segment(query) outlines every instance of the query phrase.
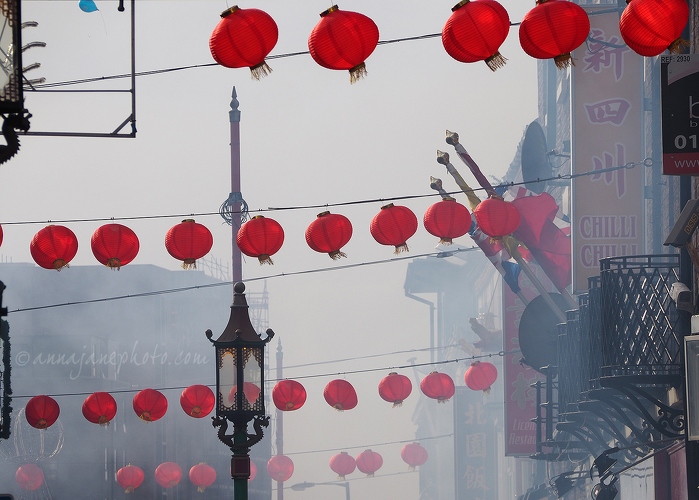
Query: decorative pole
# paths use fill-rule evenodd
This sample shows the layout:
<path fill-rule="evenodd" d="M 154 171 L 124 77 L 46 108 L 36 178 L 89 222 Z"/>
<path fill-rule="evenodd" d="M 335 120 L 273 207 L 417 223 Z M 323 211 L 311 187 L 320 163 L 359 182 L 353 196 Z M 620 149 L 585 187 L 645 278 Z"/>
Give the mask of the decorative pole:
<path fill-rule="evenodd" d="M 231 191 L 228 198 L 221 206 L 219 212 L 222 217 L 232 228 L 232 282 L 236 283 L 242 280 L 242 254 L 236 243 L 237 232 L 247 216 L 247 205 L 242 196 L 240 174 L 240 125 L 241 113 L 238 108 L 239 104 L 235 87 L 233 87 L 229 113 L 230 131 L 231 173 Z"/>

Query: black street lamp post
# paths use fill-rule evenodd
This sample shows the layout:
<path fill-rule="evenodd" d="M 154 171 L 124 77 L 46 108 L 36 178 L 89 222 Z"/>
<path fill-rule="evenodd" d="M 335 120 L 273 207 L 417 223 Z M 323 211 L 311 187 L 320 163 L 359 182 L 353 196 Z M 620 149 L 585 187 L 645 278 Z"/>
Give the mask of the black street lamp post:
<path fill-rule="evenodd" d="M 248 500 L 248 481 L 250 474 L 250 448 L 264 437 L 262 427 L 268 427 L 269 417 L 265 415 L 264 372 L 264 346 L 275 336 L 271 328 L 266 331 L 267 337 L 263 340 L 253 328 L 249 317 L 248 306 L 244 293 L 245 287 L 241 281 L 234 285 L 234 295 L 229 322 L 218 339 L 213 340 L 211 330 L 206 330 L 206 335 L 215 347 L 216 370 L 216 414 L 212 419 L 213 426 L 218 428 L 218 438 L 232 450 L 231 475 L 234 482 L 234 500 Z M 254 434 L 248 434 L 248 423 L 253 420 Z M 233 434 L 227 434 L 228 422 L 233 423 Z"/>

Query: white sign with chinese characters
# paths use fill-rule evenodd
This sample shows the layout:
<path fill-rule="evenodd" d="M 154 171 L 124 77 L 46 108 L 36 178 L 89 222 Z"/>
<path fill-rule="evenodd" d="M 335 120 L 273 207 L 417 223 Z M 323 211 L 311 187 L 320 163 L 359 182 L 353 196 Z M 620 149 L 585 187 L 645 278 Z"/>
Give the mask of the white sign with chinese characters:
<path fill-rule="evenodd" d="M 591 23 L 590 38 L 573 53 L 575 64 L 571 71 L 572 159 L 572 174 L 577 175 L 572 182 L 572 202 L 573 285 L 575 293 L 588 290 L 587 278 L 599 275 L 599 263 L 602 258 L 643 254 L 643 182 L 644 176 L 642 140 L 643 58 L 626 46 L 619 32 L 619 20 L 617 11 L 600 13 L 609 10 L 607 5 L 584 5 Z"/>

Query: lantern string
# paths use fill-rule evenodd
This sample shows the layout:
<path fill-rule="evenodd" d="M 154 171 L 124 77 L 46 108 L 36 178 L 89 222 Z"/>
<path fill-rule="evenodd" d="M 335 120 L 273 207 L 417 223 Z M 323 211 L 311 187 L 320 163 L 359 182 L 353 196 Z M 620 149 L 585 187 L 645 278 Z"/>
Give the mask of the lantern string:
<path fill-rule="evenodd" d="M 222 286 L 230 286 L 234 284 L 231 280 L 212 283 L 168 289 L 143 292 L 139 293 L 59 303 L 8 310 L 8 314 L 15 313 L 33 311 L 61 307 L 96 303 L 133 298 L 137 298 L 183 292 L 187 291 L 211 288 Z M 348 269 L 365 266 L 395 262 L 423 257 L 432 257 L 443 258 L 452 256 L 458 253 L 480 250 L 477 246 L 458 248 L 452 250 L 426 253 L 409 256 L 400 257 L 329 267 L 282 273 L 246 279 L 245 282 L 251 282 L 289 276 L 301 275 L 322 272 Z"/>
<path fill-rule="evenodd" d="M 521 352 L 520 350 L 513 350 L 509 351 L 501 351 L 497 353 L 490 353 L 461 358 L 457 358 L 438 361 L 433 361 L 421 363 L 412 363 L 405 365 L 372 368 L 330 373 L 313 374 L 303 376 L 291 377 L 295 380 L 316 378 L 335 377 L 342 375 L 353 374 L 370 373 L 380 371 L 394 371 L 400 369 L 416 368 L 426 366 L 435 366 L 450 363 L 457 363 L 496 356 L 503 357 L 513 354 L 517 354 Z M 54 398 L 77 396 L 87 396 L 93 394 L 94 391 L 76 392 L 65 393 L 43 394 Z M 130 388 L 128 389 L 117 389 L 106 391 L 112 394 L 137 393 L 144 389 L 142 388 Z M 152 388 L 160 392 L 174 390 L 181 391 L 190 386 L 168 386 L 169 387 Z M 11 399 L 23 399 L 32 398 L 32 395 L 13 395 Z M 290 377 L 286 377 L 282 379 L 273 378 L 265 379 L 267 382 L 274 383 L 283 380 L 289 379 Z M 216 384 L 201 384 L 214 389 Z M 363 357 L 357 357 L 353 359 L 363 359 Z M 389 353 L 386 355 L 391 355 L 395 353 Z"/>
<path fill-rule="evenodd" d="M 403 200 L 430 198 L 443 195 L 439 193 L 427 193 L 429 194 L 406 195 L 382 198 L 374 198 L 321 204 L 305 205 L 298 205 L 283 207 L 271 207 L 242 211 L 231 211 L 230 214 L 259 213 L 309 209 L 320 209 L 334 207 L 389 202 Z M 22 225 L 94 222 L 140 220 L 175 218 L 188 218 L 220 215 L 219 211 L 205 212 L 184 214 L 180 213 L 176 214 L 113 217 L 84 218 L 49 220 L 17 221 L 0 222 L 0 225 Z M 494 186 L 495 190 L 502 190 L 513 187 L 557 180 L 570 180 L 580 177 L 597 175 L 622 169 L 632 169 L 638 166 L 652 167 L 655 163 L 652 158 L 648 157 L 641 161 L 631 162 L 621 165 L 572 174 L 559 174 L 544 178 L 530 179 L 526 181 L 514 182 L 503 182 Z M 464 194 L 461 190 L 443 193 L 449 195 Z M 480 187 L 471 189 L 475 192 L 486 190 Z"/>
<path fill-rule="evenodd" d="M 356 449 L 362 449 L 362 450 L 374 448 L 381 446 L 388 445 L 411 443 L 418 441 L 426 441 L 438 439 L 451 438 L 453 437 L 453 433 L 445 434 L 433 436 L 416 438 L 379 443 L 374 443 L 349 447 L 342 447 L 317 450 L 283 453 L 288 456 L 295 455 L 313 454 L 311 453 L 325 452 L 342 451 Z M 354 478 L 357 479 L 364 479 L 362 478 Z"/>

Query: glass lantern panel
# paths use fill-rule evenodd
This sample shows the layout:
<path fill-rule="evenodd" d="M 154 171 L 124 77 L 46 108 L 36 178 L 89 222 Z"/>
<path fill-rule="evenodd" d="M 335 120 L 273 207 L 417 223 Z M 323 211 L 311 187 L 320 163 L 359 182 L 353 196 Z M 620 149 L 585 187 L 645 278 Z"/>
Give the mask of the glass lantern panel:
<path fill-rule="evenodd" d="M 235 409 L 235 398 L 237 379 L 236 357 L 234 349 L 225 349 L 220 352 L 219 371 L 219 393 L 218 398 L 221 409 L 226 410 Z"/>
<path fill-rule="evenodd" d="M 244 409 L 258 410 L 262 408 L 261 394 L 262 376 L 262 368 L 261 363 L 262 349 L 258 348 L 243 348 L 244 366 L 244 389 L 245 397 L 243 403 Z"/>

